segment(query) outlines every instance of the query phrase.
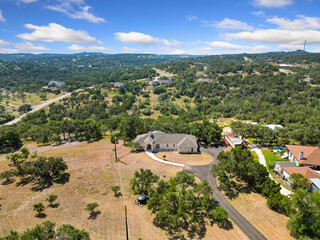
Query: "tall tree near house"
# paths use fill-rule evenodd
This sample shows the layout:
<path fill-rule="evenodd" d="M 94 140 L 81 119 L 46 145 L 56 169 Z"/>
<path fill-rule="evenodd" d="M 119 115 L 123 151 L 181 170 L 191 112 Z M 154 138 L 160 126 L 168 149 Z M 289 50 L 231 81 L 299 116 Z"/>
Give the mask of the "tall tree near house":
<path fill-rule="evenodd" d="M 147 195 L 153 183 L 157 182 L 159 180 L 159 176 L 154 175 L 151 171 L 150 169 L 143 170 L 145 169 L 141 168 L 140 167 L 140 172 L 136 171 L 133 178 L 130 181 L 130 185 L 135 194 L 143 194 Z"/>

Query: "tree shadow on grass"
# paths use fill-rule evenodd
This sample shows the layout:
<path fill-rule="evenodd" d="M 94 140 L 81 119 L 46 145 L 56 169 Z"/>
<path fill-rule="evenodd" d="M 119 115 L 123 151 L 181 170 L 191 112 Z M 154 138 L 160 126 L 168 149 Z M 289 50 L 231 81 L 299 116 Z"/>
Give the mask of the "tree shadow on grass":
<path fill-rule="evenodd" d="M 70 178 L 70 174 L 68 173 L 63 173 L 59 178 L 55 180 L 55 183 L 61 184 L 63 185 L 68 182 L 69 182 Z"/>
<path fill-rule="evenodd" d="M 15 179 L 11 178 L 13 179 L 9 179 L 2 182 L 1 185 L 7 185 L 11 184 L 15 182 Z"/>
<path fill-rule="evenodd" d="M 34 180 L 34 178 L 30 176 L 26 177 L 24 177 L 20 179 L 20 181 L 16 183 L 16 186 L 22 186 L 22 187 L 30 183 Z"/>
<path fill-rule="evenodd" d="M 93 220 L 97 218 L 97 216 L 101 214 L 101 211 L 97 210 L 99 211 L 92 211 L 89 216 L 88 219 Z"/>
<path fill-rule="evenodd" d="M 44 213 L 40 213 L 36 215 L 37 218 L 41 218 L 42 219 L 47 217 L 48 216 Z"/>
<path fill-rule="evenodd" d="M 250 194 L 252 191 L 248 186 L 234 182 L 235 181 L 232 181 L 230 187 L 226 189 L 222 189 L 224 190 L 226 196 L 230 199 L 234 199 L 238 197 L 240 193 Z"/>
<path fill-rule="evenodd" d="M 58 203 L 56 203 L 48 206 L 51 208 L 57 208 L 61 205 Z"/>
<path fill-rule="evenodd" d="M 204 238 L 207 231 L 206 224 L 204 221 L 197 224 L 180 224 L 176 226 L 169 226 L 168 224 L 160 223 L 155 219 L 154 219 L 153 223 L 155 226 L 167 231 L 168 239 L 171 240 L 175 240 L 196 239 L 202 239 Z"/>

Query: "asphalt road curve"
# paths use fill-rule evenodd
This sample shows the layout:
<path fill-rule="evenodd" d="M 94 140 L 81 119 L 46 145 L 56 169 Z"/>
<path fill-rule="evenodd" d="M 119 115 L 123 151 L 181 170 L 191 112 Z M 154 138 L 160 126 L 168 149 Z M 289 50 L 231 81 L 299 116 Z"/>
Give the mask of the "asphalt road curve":
<path fill-rule="evenodd" d="M 188 173 L 196 176 L 201 180 L 207 179 L 211 186 L 213 190 L 213 196 L 219 203 L 219 205 L 227 211 L 230 218 L 234 223 L 238 225 L 241 230 L 252 240 L 266 240 L 266 237 L 263 235 L 248 221 L 233 207 L 223 195 L 220 191 L 217 186 L 216 179 L 212 175 L 210 171 L 213 164 L 217 163 L 217 155 L 222 151 L 222 147 L 213 147 L 209 148 L 205 148 L 201 149 L 201 151 L 209 154 L 213 157 L 213 161 L 209 165 L 201 166 L 193 166 L 189 165 L 185 166 L 183 170 Z"/>

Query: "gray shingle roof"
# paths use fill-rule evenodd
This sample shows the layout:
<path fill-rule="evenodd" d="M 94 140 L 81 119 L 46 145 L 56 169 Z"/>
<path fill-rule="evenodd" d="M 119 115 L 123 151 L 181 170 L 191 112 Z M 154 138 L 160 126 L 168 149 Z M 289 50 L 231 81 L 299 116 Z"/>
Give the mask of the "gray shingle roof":
<path fill-rule="evenodd" d="M 154 143 L 159 144 L 177 144 L 178 147 L 192 147 L 197 148 L 198 146 L 197 141 L 195 137 L 191 135 L 183 134 L 170 133 L 166 133 L 159 131 L 155 131 L 151 133 L 142 134 L 137 136 L 134 141 L 140 144 L 141 145 L 151 139 L 152 139 Z M 152 134 L 153 138 L 151 136 Z"/>

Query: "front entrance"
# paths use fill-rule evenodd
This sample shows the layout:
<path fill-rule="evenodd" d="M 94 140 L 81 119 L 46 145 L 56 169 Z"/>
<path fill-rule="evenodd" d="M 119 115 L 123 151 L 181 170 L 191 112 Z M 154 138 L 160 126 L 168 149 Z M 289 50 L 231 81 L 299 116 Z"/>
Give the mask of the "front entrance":
<path fill-rule="evenodd" d="M 152 150 L 152 148 L 151 144 L 147 144 L 147 149 L 145 150 L 149 151 L 147 150 Z"/>

